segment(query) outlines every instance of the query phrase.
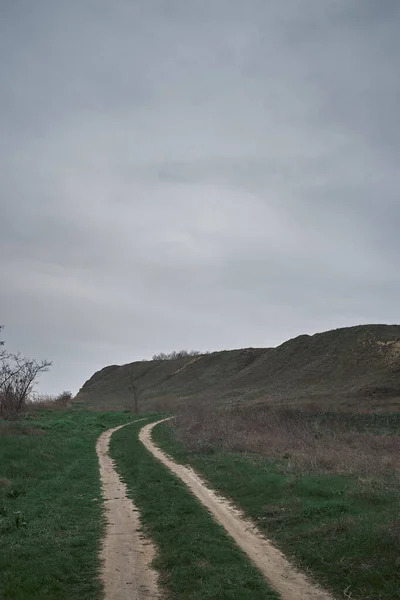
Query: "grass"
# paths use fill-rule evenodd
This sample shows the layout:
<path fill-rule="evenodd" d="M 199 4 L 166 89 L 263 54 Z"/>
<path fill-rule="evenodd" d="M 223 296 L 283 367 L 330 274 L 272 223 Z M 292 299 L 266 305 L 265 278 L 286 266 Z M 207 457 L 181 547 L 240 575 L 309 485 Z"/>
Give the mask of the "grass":
<path fill-rule="evenodd" d="M 126 413 L 103 414 L 85 411 L 60 410 L 56 411 L 42 410 L 32 414 L 22 421 L 0 422 L 0 599 L 7 600 L 90 600 L 99 598 L 101 592 L 98 578 L 100 541 L 103 534 L 103 516 L 95 442 L 103 430 L 129 421 L 133 417 Z"/>
<path fill-rule="evenodd" d="M 325 586 L 333 590 L 337 598 L 357 600 L 394 600 L 400 587 L 400 482 L 393 470 L 397 459 L 399 419 L 391 416 L 312 416 L 266 418 L 251 409 L 233 422 L 227 414 L 202 416 L 193 412 L 188 426 L 172 429 L 166 424 L 155 427 L 154 440 L 180 462 L 192 464 L 214 487 L 233 500 L 293 560 Z M 134 419 L 129 413 L 104 413 L 72 410 L 37 410 L 22 421 L 0 421 L 0 599 L 5 600 L 94 600 L 101 597 L 99 578 L 99 552 L 104 526 L 95 442 L 102 431 Z M 139 423 L 117 431 L 111 439 L 111 453 L 134 501 L 141 512 L 143 530 L 153 538 L 158 550 L 155 566 L 160 573 L 161 584 L 170 599 L 220 600 L 277 599 L 255 567 L 178 479 L 148 453 L 137 438 Z M 316 462 L 311 454 L 316 450 L 328 462 Z"/>
<path fill-rule="evenodd" d="M 311 412 L 287 408 L 276 409 L 261 406 L 239 407 L 229 410 L 211 410 L 203 406 L 185 409 L 173 423 L 176 429 L 179 440 L 183 442 L 187 449 L 204 452 L 219 450 L 250 452 L 262 455 L 280 461 L 283 457 L 286 467 L 320 473 L 363 474 L 400 472 L 400 421 L 397 415 L 353 415 Z"/>
<path fill-rule="evenodd" d="M 354 461 L 350 470 L 346 467 L 342 448 L 339 461 L 335 455 L 329 464 L 318 467 L 309 454 L 316 444 L 307 447 L 301 444 L 302 461 L 284 451 L 277 434 L 270 437 L 271 450 L 267 453 L 265 438 L 261 447 L 262 453 L 256 453 L 251 429 L 247 429 L 247 437 L 253 439 L 253 450 L 246 449 L 246 437 L 242 430 L 226 427 L 226 438 L 230 438 L 229 445 L 221 433 L 221 425 L 215 425 L 216 417 L 211 415 L 208 425 L 194 421 L 190 440 L 186 428 L 183 433 L 183 442 L 176 438 L 182 434 L 179 424 L 173 428 L 166 423 L 156 427 L 153 433 L 153 440 L 179 462 L 191 465 L 225 496 L 233 500 L 257 525 L 269 537 L 298 565 L 305 571 L 311 572 L 320 583 L 333 591 L 337 598 L 357 600 L 394 600 L 400 587 L 400 485 L 398 476 L 385 467 L 379 468 L 378 461 Z M 296 445 L 293 440 L 285 440 L 292 452 Z M 290 431 L 294 437 L 295 429 L 281 430 L 281 438 Z M 360 464 L 365 472 L 357 473 L 353 468 Z M 206 436 L 207 428 L 214 427 L 214 434 Z M 377 427 L 383 428 L 382 420 L 378 419 Z M 302 424 L 297 433 L 301 438 Z M 397 429 L 397 421 L 391 429 Z M 278 447 L 280 454 L 273 453 Z"/>
<path fill-rule="evenodd" d="M 160 572 L 160 582 L 170 599 L 190 600 L 251 600 L 267 600 L 277 599 L 275 593 L 270 590 L 259 572 L 194 497 L 188 492 L 186 487 L 148 452 L 138 440 L 138 426 L 133 425 L 116 432 L 111 439 L 111 454 L 134 502 L 141 514 L 143 529 L 155 542 L 157 549 L 157 555 L 154 566 Z"/>

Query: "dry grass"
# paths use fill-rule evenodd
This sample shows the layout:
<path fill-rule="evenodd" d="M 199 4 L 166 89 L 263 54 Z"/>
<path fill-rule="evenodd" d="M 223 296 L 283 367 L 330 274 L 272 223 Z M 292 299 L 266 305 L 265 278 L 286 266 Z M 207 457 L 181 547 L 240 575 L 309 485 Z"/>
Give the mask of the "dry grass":
<path fill-rule="evenodd" d="M 111 405 L 95 406 L 91 406 L 87 407 L 87 406 L 83 404 L 81 405 L 74 405 L 83 409 L 98 413 L 110 413 L 115 412 L 113 413 L 128 412 L 134 412 L 124 404 L 118 405 Z"/>
<path fill-rule="evenodd" d="M 46 433 L 43 429 L 24 424 L 20 422 L 16 421 L 6 421 L 4 422 L 0 422 L 0 436 L 14 436 L 19 435 L 23 436 L 28 435 L 45 435 Z"/>
<path fill-rule="evenodd" d="M 389 526 L 389 535 L 396 541 L 400 543 L 400 516 L 399 516 L 393 520 Z"/>
<path fill-rule="evenodd" d="M 400 420 L 397 415 L 377 415 L 307 412 L 292 408 L 238 407 L 218 412 L 209 406 L 193 407 L 168 423 L 175 429 L 176 438 L 166 423 L 155 430 L 155 441 L 180 462 L 191 465 L 217 491 L 231 500 L 296 563 L 309 572 L 322 584 L 331 588 L 335 597 L 371 600 L 392 600 L 398 597 L 399 583 L 398 575 L 400 542 L 399 468 L 400 460 Z"/>
<path fill-rule="evenodd" d="M 372 433 L 351 430 L 344 419 L 337 419 L 292 409 L 273 409 L 265 407 L 237 408 L 232 410 L 216 411 L 208 408 L 192 406 L 180 414 L 170 425 L 175 429 L 177 438 L 190 450 L 201 452 L 211 452 L 219 450 L 254 453 L 282 461 L 287 469 L 324 473 L 353 474 L 388 474 L 400 470 L 400 436 L 393 434 L 379 435 Z"/>
<path fill-rule="evenodd" d="M 0 397 L 0 418 L 10 420 L 8 421 L 23 419 L 28 414 L 32 414 L 38 409 L 64 410 L 72 405 L 72 393 L 65 391 L 57 395 L 38 395 L 28 398 L 18 410 L 15 409 L 15 403 L 12 401 L 8 403 L 1 402 L 1 394 Z"/>
<path fill-rule="evenodd" d="M 58 409 L 56 408 L 63 409 L 70 407 L 72 403 L 72 392 L 65 391 L 57 395 L 41 395 L 34 398 L 27 404 L 27 409 Z"/>

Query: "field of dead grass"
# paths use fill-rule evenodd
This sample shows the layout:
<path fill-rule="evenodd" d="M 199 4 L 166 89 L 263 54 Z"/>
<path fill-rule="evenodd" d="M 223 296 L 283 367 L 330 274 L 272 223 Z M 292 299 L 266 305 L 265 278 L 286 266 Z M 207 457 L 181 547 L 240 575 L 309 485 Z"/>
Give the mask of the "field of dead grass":
<path fill-rule="evenodd" d="M 400 417 L 394 416 L 359 414 L 355 415 L 327 413 L 318 413 L 288 408 L 279 409 L 267 407 L 238 407 L 232 410 L 220 410 L 216 412 L 206 406 L 194 408 L 191 406 L 182 412 L 172 423 L 177 438 L 189 450 L 205 453 L 217 450 L 254 453 L 277 460 L 283 460 L 288 470 L 292 469 L 324 473 L 351 474 L 370 474 L 400 472 Z"/>
<path fill-rule="evenodd" d="M 153 440 L 178 461 L 192 466 L 218 491 L 230 499 L 303 570 L 311 572 L 324 587 L 333 591 L 336 598 L 358 600 L 392 600 L 397 597 L 400 586 L 400 434 L 400 420 L 398 415 L 381 415 L 314 413 L 290 409 L 269 409 L 265 407 L 252 407 L 218 411 L 204 407 L 185 411 L 174 420 L 154 428 Z"/>

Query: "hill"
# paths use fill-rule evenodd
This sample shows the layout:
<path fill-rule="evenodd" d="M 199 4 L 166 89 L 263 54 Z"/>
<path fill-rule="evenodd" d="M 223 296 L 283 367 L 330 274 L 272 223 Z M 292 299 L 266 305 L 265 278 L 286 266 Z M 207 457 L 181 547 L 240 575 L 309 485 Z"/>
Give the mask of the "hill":
<path fill-rule="evenodd" d="M 308 406 L 317 404 L 325 408 L 355 409 L 393 412 L 400 410 L 400 325 L 361 325 L 311 335 L 303 335 L 288 341 L 275 348 L 253 348 L 216 352 L 202 355 L 181 357 L 173 360 L 159 360 L 135 362 L 120 366 L 116 365 L 108 366 L 94 374 L 82 387 L 75 399 L 75 404 L 83 403 L 95 408 L 129 407 L 133 405 L 130 387 L 133 378 L 140 394 L 141 410 L 173 409 L 187 402 L 238 403 L 300 404 Z"/>

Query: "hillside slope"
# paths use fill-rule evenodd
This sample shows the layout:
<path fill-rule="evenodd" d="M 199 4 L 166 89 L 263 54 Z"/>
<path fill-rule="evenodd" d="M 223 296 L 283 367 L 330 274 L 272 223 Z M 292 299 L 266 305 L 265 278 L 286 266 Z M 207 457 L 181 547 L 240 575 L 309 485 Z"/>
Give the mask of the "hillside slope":
<path fill-rule="evenodd" d="M 326 407 L 351 408 L 358 406 L 364 409 L 387 411 L 400 410 L 400 325 L 363 325 L 334 330 L 309 336 L 303 335 L 288 341 L 276 348 L 232 350 L 170 360 L 142 361 L 120 366 L 114 365 L 106 367 L 93 375 L 83 386 L 74 401 L 100 408 L 117 406 L 127 407 L 132 405 L 132 395 L 129 389 L 132 376 L 140 392 L 140 403 L 143 410 L 174 408 L 188 401 L 220 403 L 244 402 L 259 403 L 300 403 L 306 405 L 317 403 Z"/>

